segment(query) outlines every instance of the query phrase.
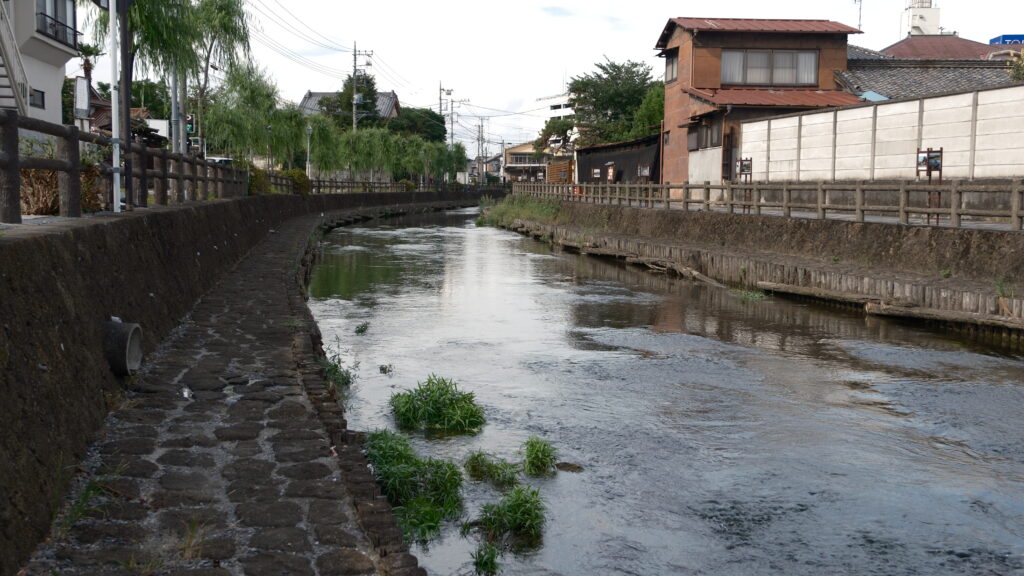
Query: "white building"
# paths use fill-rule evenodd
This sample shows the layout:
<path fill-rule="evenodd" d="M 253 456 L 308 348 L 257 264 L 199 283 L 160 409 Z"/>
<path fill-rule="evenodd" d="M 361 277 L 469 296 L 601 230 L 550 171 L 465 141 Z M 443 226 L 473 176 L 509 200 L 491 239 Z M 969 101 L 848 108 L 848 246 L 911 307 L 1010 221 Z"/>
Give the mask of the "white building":
<path fill-rule="evenodd" d="M 65 64 L 71 59 L 78 56 L 75 0 L 4 0 L 0 9 L 0 78 L 0 108 L 17 110 L 21 114 L 55 123 L 61 123 L 62 91 L 65 74 Z"/>

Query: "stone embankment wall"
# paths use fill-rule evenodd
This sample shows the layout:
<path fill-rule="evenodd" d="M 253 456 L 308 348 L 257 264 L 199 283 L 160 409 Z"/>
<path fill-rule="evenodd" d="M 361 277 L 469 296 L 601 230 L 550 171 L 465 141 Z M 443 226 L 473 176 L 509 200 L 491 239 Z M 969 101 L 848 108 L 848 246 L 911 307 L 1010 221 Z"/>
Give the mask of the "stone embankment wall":
<path fill-rule="evenodd" d="M 476 203 L 478 192 L 439 195 L 427 193 L 296 196 L 261 196 L 228 201 L 142 210 L 113 217 L 97 217 L 40 226 L 25 226 L 4 230 L 0 238 L 0 574 L 14 574 L 37 542 L 45 537 L 68 482 L 108 412 L 122 397 L 122 381 L 112 373 L 103 355 L 101 324 L 113 316 L 142 325 L 145 353 L 153 350 L 181 321 L 220 277 L 285 220 L 304 214 L 359 208 L 372 214 L 374 207 L 433 202 Z"/>
<path fill-rule="evenodd" d="M 821 298 L 864 306 L 868 313 L 935 320 L 986 331 L 996 341 L 1020 347 L 1024 332 L 1024 236 L 1021 232 L 903 226 L 760 216 L 611 207 L 568 202 L 562 204 L 558 225 L 519 221 L 517 229 L 587 253 L 615 256 L 733 285 Z"/>

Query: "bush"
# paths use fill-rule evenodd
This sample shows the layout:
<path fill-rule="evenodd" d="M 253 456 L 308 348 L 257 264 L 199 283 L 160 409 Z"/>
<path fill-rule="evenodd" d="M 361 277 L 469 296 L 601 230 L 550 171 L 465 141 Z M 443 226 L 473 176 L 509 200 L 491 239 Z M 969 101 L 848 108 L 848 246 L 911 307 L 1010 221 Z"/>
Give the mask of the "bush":
<path fill-rule="evenodd" d="M 475 403 L 474 393 L 468 392 L 459 392 L 453 380 L 431 375 L 426 382 L 418 383 L 416 389 L 396 393 L 391 396 L 390 403 L 399 427 L 407 429 L 424 428 L 452 432 L 474 432 L 485 423 L 483 409 Z"/>
<path fill-rule="evenodd" d="M 416 190 L 417 186 L 415 183 L 408 179 L 401 179 L 397 184 L 402 187 L 403 187 L 405 192 L 412 192 Z"/>
<path fill-rule="evenodd" d="M 60 205 L 58 175 L 57 171 L 41 170 L 20 170 L 21 184 L 20 192 L 22 213 L 28 215 L 54 215 L 59 213 Z M 83 212 L 95 212 L 101 210 L 105 185 L 101 170 L 95 163 L 102 159 L 105 148 L 101 148 L 97 152 L 83 151 L 80 168 L 81 198 L 81 207 Z M 39 157 L 51 159 L 55 157 L 55 144 L 53 140 L 40 140 L 32 138 L 24 138 L 19 144 L 21 156 Z"/>
<path fill-rule="evenodd" d="M 293 193 L 304 196 L 308 196 L 312 191 L 312 183 L 304 171 L 300 169 L 292 169 L 283 172 L 282 175 L 288 177 L 292 182 Z"/>
<path fill-rule="evenodd" d="M 248 168 L 249 179 L 248 180 L 248 195 L 265 195 L 271 192 L 270 182 L 265 170 L 250 165 Z"/>

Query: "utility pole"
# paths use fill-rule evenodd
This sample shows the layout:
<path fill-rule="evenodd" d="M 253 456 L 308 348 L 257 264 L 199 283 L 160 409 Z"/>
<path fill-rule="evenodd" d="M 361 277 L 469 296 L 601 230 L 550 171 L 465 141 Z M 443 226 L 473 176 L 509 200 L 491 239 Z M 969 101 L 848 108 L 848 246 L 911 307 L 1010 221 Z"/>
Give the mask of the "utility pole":
<path fill-rule="evenodd" d="M 354 133 L 357 129 L 358 116 L 357 115 L 357 83 L 359 70 L 357 60 L 358 56 L 373 56 L 373 51 L 363 51 L 361 52 L 356 49 L 356 43 L 353 41 L 353 70 L 351 83 L 352 85 L 352 130 Z"/>

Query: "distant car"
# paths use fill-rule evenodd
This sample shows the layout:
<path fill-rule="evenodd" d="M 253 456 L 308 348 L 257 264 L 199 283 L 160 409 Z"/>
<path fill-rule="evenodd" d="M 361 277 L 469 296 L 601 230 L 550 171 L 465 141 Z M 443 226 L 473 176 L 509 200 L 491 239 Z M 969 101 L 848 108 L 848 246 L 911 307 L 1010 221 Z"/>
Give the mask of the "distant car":
<path fill-rule="evenodd" d="M 233 163 L 233 159 L 226 157 L 209 157 L 205 159 L 212 163 L 230 165 Z"/>

